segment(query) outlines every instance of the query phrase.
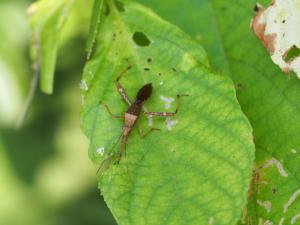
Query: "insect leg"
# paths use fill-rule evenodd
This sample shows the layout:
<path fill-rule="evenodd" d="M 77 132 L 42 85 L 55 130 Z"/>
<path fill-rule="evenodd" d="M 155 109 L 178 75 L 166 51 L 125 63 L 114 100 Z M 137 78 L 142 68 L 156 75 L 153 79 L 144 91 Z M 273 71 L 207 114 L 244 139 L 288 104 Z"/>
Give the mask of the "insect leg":
<path fill-rule="evenodd" d="M 104 106 L 109 114 L 112 118 L 123 118 L 126 116 L 117 116 L 113 115 L 113 114 L 109 108 L 107 104 L 100 102 L 100 104 Z"/>
<path fill-rule="evenodd" d="M 115 164 L 119 164 L 120 161 L 124 150 L 126 147 L 126 141 L 123 135 L 122 138 L 120 145 L 120 149 L 118 153 L 117 152 L 117 156 L 116 159 Z"/>
<path fill-rule="evenodd" d="M 115 83 L 117 87 L 118 91 L 122 97 L 125 102 L 130 106 L 132 104 L 129 98 L 124 89 L 120 83 L 119 81 L 124 74 L 129 70 L 131 69 L 131 66 L 130 65 L 128 66 L 123 70 L 121 72 L 118 76 L 115 81 Z"/>
<path fill-rule="evenodd" d="M 121 159 L 122 154 L 121 151 L 119 151 L 116 158 L 115 164 L 119 164 L 119 163 Z"/>
<path fill-rule="evenodd" d="M 184 96 L 190 96 L 186 94 L 178 94 L 177 97 L 177 106 L 175 112 L 147 112 L 143 111 L 143 114 L 148 115 L 156 116 L 165 117 L 175 116 L 178 113 L 180 109 L 180 98 Z"/>
<path fill-rule="evenodd" d="M 154 128 L 149 129 L 146 133 L 143 133 L 141 129 L 139 127 L 138 132 L 141 138 L 144 138 L 153 131 L 160 131 L 160 129 Z"/>

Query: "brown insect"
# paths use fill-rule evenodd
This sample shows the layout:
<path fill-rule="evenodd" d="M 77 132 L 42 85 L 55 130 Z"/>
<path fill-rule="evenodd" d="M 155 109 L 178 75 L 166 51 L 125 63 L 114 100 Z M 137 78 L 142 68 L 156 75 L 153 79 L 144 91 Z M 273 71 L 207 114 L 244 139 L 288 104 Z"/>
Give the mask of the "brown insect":
<path fill-rule="evenodd" d="M 117 116 L 113 115 L 113 114 L 109 108 L 105 103 L 101 103 L 106 109 L 109 114 L 112 118 L 124 118 L 124 123 L 123 130 L 118 140 L 114 146 L 118 143 L 121 138 L 120 149 L 115 160 L 115 163 L 119 163 L 121 159 L 123 152 L 126 157 L 126 148 L 128 141 L 129 136 L 132 130 L 141 114 L 154 116 L 167 117 L 175 116 L 180 108 L 180 96 L 189 96 L 185 94 L 183 95 L 177 95 L 177 107 L 175 112 L 147 112 L 142 109 L 144 103 L 148 100 L 152 93 L 152 83 L 149 83 L 143 86 L 138 92 L 135 100 L 132 104 L 126 93 L 119 81 L 126 72 L 132 68 L 129 66 L 125 69 L 124 69 L 116 79 L 115 82 L 117 89 L 120 94 L 125 102 L 130 106 L 123 116 Z M 103 160 L 97 172 L 98 173 L 104 169 L 111 161 L 112 155 L 107 158 L 107 159 Z M 154 131 L 158 131 L 160 130 L 152 127 L 149 131 L 144 134 L 143 135 L 139 129 L 139 133 L 142 138 L 149 134 L 150 132 Z"/>

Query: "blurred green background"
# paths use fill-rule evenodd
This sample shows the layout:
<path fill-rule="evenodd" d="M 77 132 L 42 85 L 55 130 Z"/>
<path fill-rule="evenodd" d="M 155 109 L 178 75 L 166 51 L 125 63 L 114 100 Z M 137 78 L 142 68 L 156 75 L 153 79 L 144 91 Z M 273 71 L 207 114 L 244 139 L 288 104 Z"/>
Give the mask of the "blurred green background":
<path fill-rule="evenodd" d="M 78 85 L 81 78 L 81 73 L 86 56 L 85 47 L 87 33 L 82 32 L 65 41 L 59 51 L 55 80 L 54 94 L 50 96 L 42 94 L 38 88 L 28 115 L 22 128 L 17 130 L 15 126 L 25 101 L 33 74 L 29 54 L 29 41 L 30 33 L 26 11 L 32 1 L 26 0 L 0 0 L 0 183 L 0 225 L 33 225 L 37 224 L 54 225 L 82 224 L 87 225 L 105 225 L 116 224 L 99 193 L 97 186 L 97 178 L 95 174 L 97 167 L 90 162 L 87 154 L 88 144 L 86 139 L 80 130 L 79 112 L 80 108 L 80 93 Z"/>

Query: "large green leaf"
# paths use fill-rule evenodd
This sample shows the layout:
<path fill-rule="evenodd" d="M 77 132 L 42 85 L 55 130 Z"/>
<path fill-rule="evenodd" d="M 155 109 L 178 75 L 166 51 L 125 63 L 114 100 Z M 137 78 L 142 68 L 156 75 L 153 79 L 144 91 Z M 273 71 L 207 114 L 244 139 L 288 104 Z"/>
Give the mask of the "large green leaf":
<path fill-rule="evenodd" d="M 256 152 L 257 169 L 255 174 L 256 180 L 251 188 L 248 209 L 244 213 L 241 223 L 246 224 L 291 224 L 299 224 L 299 216 L 300 200 L 299 196 L 300 178 L 299 172 L 300 168 L 300 97 L 299 93 L 300 83 L 294 75 L 290 78 L 283 74 L 277 66 L 273 64 L 267 52 L 251 31 L 249 27 L 250 20 L 254 15 L 253 10 L 256 0 L 213 0 L 191 1 L 187 4 L 181 0 L 172 1 L 142 0 L 168 19 L 175 23 L 195 37 L 201 32 L 202 42 L 216 70 L 228 71 L 238 88 L 237 92 L 238 98 L 243 110 L 248 117 L 253 127 L 257 151 Z M 260 2 L 267 6 L 271 1 L 265 0 Z M 186 15 L 178 16 L 177 12 Z M 216 56 L 216 52 L 223 53 Z M 221 65 L 217 62 L 221 60 Z"/>
<path fill-rule="evenodd" d="M 105 102 L 115 115 L 122 115 L 128 107 L 121 98 L 115 86 L 114 82 L 119 73 L 131 63 L 132 67 L 122 78 L 121 82 L 132 101 L 140 87 L 151 81 L 153 85 L 153 94 L 146 104 L 147 109 L 151 111 L 175 111 L 175 101 L 168 110 L 162 97 L 175 98 L 177 94 L 190 94 L 182 98 L 180 112 L 172 119 L 174 125 L 171 130 L 167 130 L 165 118 L 152 118 L 153 126 L 161 130 L 153 132 L 143 139 L 139 137 L 136 127 L 130 136 L 126 156 L 122 158 L 120 164 L 109 164 L 99 181 L 100 189 L 108 205 L 119 224 L 141 225 L 174 224 L 235 224 L 240 217 L 244 205 L 250 180 L 254 157 L 251 129 L 238 104 L 232 82 L 226 77 L 210 72 L 206 56 L 202 48 L 176 27 L 164 21 L 150 10 L 135 3 L 113 5 L 113 1 L 108 1 L 109 5 L 108 15 L 103 17 L 97 38 L 97 45 L 92 57 L 86 65 L 81 86 L 83 90 L 82 125 L 84 131 L 90 140 L 89 156 L 98 165 L 103 159 L 114 158 L 120 147 L 112 148 L 122 131 L 123 120 L 113 119 L 99 102 Z M 150 118 L 142 116 L 137 125 L 146 132 L 149 128 Z"/>

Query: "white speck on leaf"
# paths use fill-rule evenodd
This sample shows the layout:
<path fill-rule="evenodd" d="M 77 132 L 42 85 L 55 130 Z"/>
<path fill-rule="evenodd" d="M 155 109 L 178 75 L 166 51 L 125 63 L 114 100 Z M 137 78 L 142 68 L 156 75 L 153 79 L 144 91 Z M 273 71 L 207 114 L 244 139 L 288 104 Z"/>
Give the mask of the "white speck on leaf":
<path fill-rule="evenodd" d="M 262 166 L 262 168 L 266 168 L 270 167 L 274 165 L 277 167 L 278 171 L 279 172 L 281 176 L 286 177 L 288 177 L 288 173 L 284 170 L 283 165 L 282 166 L 281 162 L 274 158 L 273 158 L 269 160 Z"/>
<path fill-rule="evenodd" d="M 160 83 L 161 87 L 164 83 L 162 80 Z"/>
<path fill-rule="evenodd" d="M 148 115 L 148 124 L 151 128 L 153 124 L 153 116 L 152 115 Z"/>
<path fill-rule="evenodd" d="M 273 225 L 273 222 L 272 222 L 268 220 L 267 220 L 264 222 L 262 218 L 259 218 L 259 225 Z"/>
<path fill-rule="evenodd" d="M 185 72 L 187 73 L 191 69 L 195 66 L 196 66 L 197 62 L 196 61 L 191 54 L 187 53 L 185 53 L 182 58 L 182 61 L 180 65 L 180 69 Z"/>
<path fill-rule="evenodd" d="M 291 224 L 295 224 L 296 221 L 300 219 L 300 213 L 298 213 L 298 214 L 294 216 L 291 220 Z"/>
<path fill-rule="evenodd" d="M 267 210 L 268 213 L 271 212 L 272 207 L 272 203 L 269 201 L 267 201 L 257 200 L 257 204 L 263 207 Z"/>
<path fill-rule="evenodd" d="M 170 116 L 169 118 L 168 116 L 166 119 L 166 126 L 167 130 L 171 131 L 173 128 L 178 122 L 178 120 L 171 120 Z"/>
<path fill-rule="evenodd" d="M 285 213 L 287 212 L 290 205 L 293 204 L 293 203 L 297 198 L 300 194 L 300 189 L 299 189 L 295 192 L 294 192 L 288 201 L 284 206 L 284 213 Z"/>
<path fill-rule="evenodd" d="M 296 154 L 297 154 L 297 150 L 295 149 L 291 149 L 291 153 Z"/>
<path fill-rule="evenodd" d="M 212 217 L 210 217 L 208 221 L 208 224 L 210 225 L 214 224 L 214 218 Z"/>
<path fill-rule="evenodd" d="M 264 222 L 264 225 L 273 225 L 273 222 L 272 222 L 268 220 Z"/>
<path fill-rule="evenodd" d="M 79 85 L 80 89 L 86 91 L 88 90 L 88 86 L 85 80 L 81 80 L 80 84 Z"/>
<path fill-rule="evenodd" d="M 160 96 L 160 99 L 165 102 L 165 109 L 169 109 L 171 106 L 171 104 L 174 100 L 175 99 L 171 97 L 169 98 L 168 98 L 164 96 Z"/>
<path fill-rule="evenodd" d="M 289 73 L 290 71 L 294 71 L 300 79 L 300 55 L 290 59 L 287 59 L 288 52 L 295 47 L 299 49 L 300 47 L 300 5 L 299 0 L 273 0 L 271 6 L 264 8 L 257 4 L 258 10 L 257 14 L 252 21 L 251 26 L 253 30 L 257 36 L 268 50 L 274 63 L 278 65 L 285 73 Z"/>
<path fill-rule="evenodd" d="M 285 219 L 286 218 L 281 218 L 279 222 L 279 225 L 283 225 L 283 223 Z"/>
<path fill-rule="evenodd" d="M 104 149 L 105 151 L 104 147 L 98 147 L 100 148 L 96 148 L 98 149 L 96 150 L 99 155 L 103 156 L 104 154 Z"/>
<path fill-rule="evenodd" d="M 149 127 L 152 127 L 153 123 L 153 116 L 151 115 L 146 116 L 148 117 L 148 123 Z M 148 110 L 144 105 L 143 107 L 144 111 L 147 112 L 148 112 Z"/>

